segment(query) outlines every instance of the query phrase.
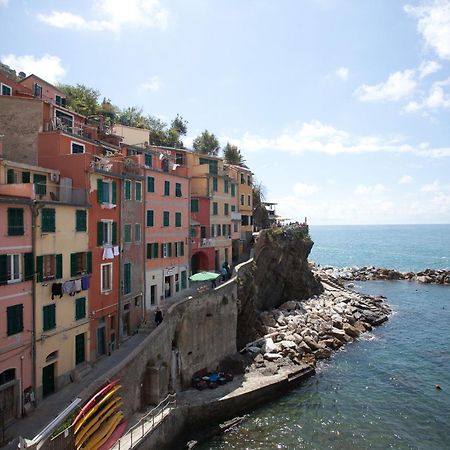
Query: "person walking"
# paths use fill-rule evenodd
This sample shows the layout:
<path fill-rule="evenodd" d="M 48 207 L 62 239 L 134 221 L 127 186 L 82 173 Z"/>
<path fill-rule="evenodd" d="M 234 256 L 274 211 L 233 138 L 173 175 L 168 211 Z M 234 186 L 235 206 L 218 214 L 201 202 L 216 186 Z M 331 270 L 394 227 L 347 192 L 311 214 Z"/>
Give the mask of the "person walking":
<path fill-rule="evenodd" d="M 158 327 L 162 322 L 163 320 L 163 316 L 162 312 L 159 307 L 158 307 L 155 313 L 155 322 Z"/>

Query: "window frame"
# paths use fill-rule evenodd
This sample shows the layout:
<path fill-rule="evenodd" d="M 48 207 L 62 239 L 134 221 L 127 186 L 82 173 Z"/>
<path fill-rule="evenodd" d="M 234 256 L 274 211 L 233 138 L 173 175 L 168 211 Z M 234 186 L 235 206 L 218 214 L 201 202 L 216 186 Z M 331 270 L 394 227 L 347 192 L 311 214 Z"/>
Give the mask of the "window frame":
<path fill-rule="evenodd" d="M 212 188 L 213 192 L 218 192 L 218 178 L 216 177 L 212 177 Z"/>
<path fill-rule="evenodd" d="M 166 180 L 164 182 L 164 196 L 170 196 L 170 181 Z"/>
<path fill-rule="evenodd" d="M 135 223 L 134 231 L 135 231 L 134 237 L 135 235 L 134 241 L 137 242 L 141 242 L 142 240 L 142 228 L 140 223 Z"/>
<path fill-rule="evenodd" d="M 168 211 L 163 211 L 163 227 L 170 227 L 170 212 Z"/>
<path fill-rule="evenodd" d="M 100 265 L 100 287 L 101 293 L 108 293 L 112 291 L 113 285 L 113 263 L 104 263 Z M 108 271 L 106 279 L 104 276 L 104 269 L 107 269 L 105 268 L 109 268 Z M 107 281 L 107 283 L 104 282 Z"/>
<path fill-rule="evenodd" d="M 192 213 L 196 213 L 199 212 L 200 207 L 199 200 L 198 198 L 191 198 L 191 211 Z M 194 209 L 194 205 L 196 205 L 196 206 Z"/>
<path fill-rule="evenodd" d="M 155 177 L 151 176 L 147 176 L 147 192 L 150 193 L 154 193 L 155 191 Z"/>
<path fill-rule="evenodd" d="M 213 202 L 212 204 L 212 208 L 213 210 L 212 215 L 218 215 L 218 202 Z"/>
<path fill-rule="evenodd" d="M 52 304 L 44 305 L 42 309 L 42 331 L 46 331 L 53 330 L 56 328 L 56 304 Z M 46 311 L 49 311 L 48 315 L 50 315 L 51 316 L 46 319 L 48 320 L 45 319 L 46 315 Z M 47 321 L 50 321 L 50 324 L 45 325 Z"/>
<path fill-rule="evenodd" d="M 6 271 L 7 279 L 7 284 L 12 284 L 17 283 L 23 281 L 24 276 L 23 271 L 23 265 L 22 261 L 23 257 L 22 254 L 15 253 L 13 254 L 7 254 L 7 273 Z M 17 272 L 18 276 L 17 278 L 13 278 L 10 276 L 15 274 L 16 264 L 13 260 L 17 260 L 18 270 Z M 9 271 L 8 269 L 9 266 Z"/>
<path fill-rule="evenodd" d="M 86 297 L 80 297 L 75 299 L 75 321 L 81 320 L 86 318 L 87 317 L 86 312 L 87 308 L 86 307 Z M 83 312 L 83 315 L 78 315 L 78 313 L 81 308 Z"/>
<path fill-rule="evenodd" d="M 41 213 L 41 232 L 44 233 L 52 233 L 56 232 L 56 209 L 54 208 L 42 208 Z M 44 223 L 44 221 L 45 220 L 48 222 Z"/>
<path fill-rule="evenodd" d="M 127 200 L 131 200 L 132 195 L 131 194 L 131 181 L 132 180 L 126 179 L 124 183 L 125 184 L 124 189 L 124 199 Z"/>
<path fill-rule="evenodd" d="M 146 227 L 154 227 L 154 223 L 155 223 L 154 219 L 155 217 L 154 210 L 150 209 L 147 209 L 146 212 Z M 151 220 L 148 219 L 151 218 Z"/>
<path fill-rule="evenodd" d="M 24 306 L 23 304 L 18 304 L 14 305 L 10 305 L 6 307 L 6 323 L 7 321 L 6 332 L 7 336 L 12 336 L 19 333 L 23 332 L 24 330 L 23 316 Z M 17 310 L 20 310 L 20 316 L 19 314 Z"/>
<path fill-rule="evenodd" d="M 180 228 L 182 227 L 182 216 L 181 212 L 175 212 L 175 227 Z"/>
<path fill-rule="evenodd" d="M 125 223 L 123 227 L 124 232 L 123 233 L 123 242 L 126 243 L 131 243 L 132 241 L 132 224 L 128 223 Z"/>
<path fill-rule="evenodd" d="M 131 263 L 128 262 L 123 264 L 123 294 L 126 295 L 130 294 L 132 290 L 131 287 Z"/>
<path fill-rule="evenodd" d="M 87 211 L 85 210 L 76 210 L 75 221 L 76 221 L 75 226 L 76 232 L 87 232 Z M 81 220 L 81 225 L 85 225 L 84 226 L 79 227 L 80 223 L 79 223 Z"/>
<path fill-rule="evenodd" d="M 25 234 L 24 217 L 24 208 L 7 208 L 7 232 L 8 236 L 22 236 Z M 20 219 L 19 221 L 17 215 L 20 210 Z M 21 222 L 21 225 L 16 223 Z M 13 210 L 14 212 L 14 219 L 13 216 Z"/>
<path fill-rule="evenodd" d="M 176 197 L 182 197 L 182 184 L 180 183 L 176 183 L 175 186 L 175 193 Z"/>
<path fill-rule="evenodd" d="M 12 96 L 13 91 L 12 87 L 2 82 L 1 84 L 0 95 L 8 96 Z M 3 88 L 5 87 L 9 89 L 9 94 L 4 94 L 3 92 Z"/>
<path fill-rule="evenodd" d="M 78 141 L 71 141 L 71 154 L 84 154 L 85 152 L 85 144 L 77 142 Z M 81 147 L 82 147 L 83 151 L 75 151 L 74 153 L 74 145 Z"/>
<path fill-rule="evenodd" d="M 138 181 L 136 181 L 135 184 L 135 201 L 142 202 L 142 196 L 143 198 L 142 191 L 142 182 Z M 139 185 L 139 190 L 138 188 Z M 138 194 L 139 192 L 139 196 Z"/>

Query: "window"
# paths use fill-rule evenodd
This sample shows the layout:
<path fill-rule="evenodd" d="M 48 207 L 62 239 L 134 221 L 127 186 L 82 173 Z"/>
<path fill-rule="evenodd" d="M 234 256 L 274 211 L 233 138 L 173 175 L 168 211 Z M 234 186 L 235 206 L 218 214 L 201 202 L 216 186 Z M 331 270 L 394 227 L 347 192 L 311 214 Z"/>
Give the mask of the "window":
<path fill-rule="evenodd" d="M 11 254 L 7 256 L 7 283 L 13 283 L 21 281 L 22 277 L 21 264 L 21 254 Z"/>
<path fill-rule="evenodd" d="M 168 211 L 164 211 L 163 214 L 163 226 L 169 226 L 170 224 L 169 212 Z"/>
<path fill-rule="evenodd" d="M 85 210 L 76 210 L 76 231 L 79 232 L 86 232 L 87 230 L 87 211 Z"/>
<path fill-rule="evenodd" d="M 191 199 L 191 212 L 199 212 L 199 200 L 197 199 Z"/>
<path fill-rule="evenodd" d="M 182 219 L 181 218 L 181 212 L 176 212 L 175 215 L 175 225 L 176 227 L 180 227 L 182 226 L 181 223 Z"/>
<path fill-rule="evenodd" d="M 123 294 L 127 294 L 131 293 L 131 263 L 125 263 L 124 266 L 124 273 L 123 290 Z"/>
<path fill-rule="evenodd" d="M 147 227 L 151 227 L 154 226 L 154 211 L 152 210 L 147 210 L 146 221 L 146 225 Z"/>
<path fill-rule="evenodd" d="M 7 314 L 7 335 L 10 336 L 22 332 L 24 328 L 23 325 L 23 304 L 19 304 L 11 306 L 6 308 Z"/>
<path fill-rule="evenodd" d="M 161 257 L 164 258 L 172 257 L 172 243 L 162 243 L 161 246 Z"/>
<path fill-rule="evenodd" d="M 55 209 L 51 208 L 43 208 L 41 214 L 41 231 L 44 232 L 55 232 Z"/>
<path fill-rule="evenodd" d="M 115 245 L 117 240 L 117 223 L 110 220 L 103 220 L 97 223 L 97 246 L 110 245 Z"/>
<path fill-rule="evenodd" d="M 71 253 L 71 277 L 75 277 L 82 274 L 87 273 L 92 273 L 92 252 L 78 252 L 76 253 Z"/>
<path fill-rule="evenodd" d="M 1 95 L 7 96 L 11 96 L 12 94 L 12 88 L 9 86 L 5 84 L 1 83 Z"/>
<path fill-rule="evenodd" d="M 55 101 L 56 105 L 61 106 L 65 106 L 66 103 L 65 98 L 61 97 L 61 96 L 56 94 L 55 97 Z"/>
<path fill-rule="evenodd" d="M 176 187 L 175 192 L 176 197 L 182 197 L 181 183 L 176 183 Z"/>
<path fill-rule="evenodd" d="M 131 198 L 131 180 L 125 180 L 125 186 L 124 199 L 126 200 L 130 200 Z"/>
<path fill-rule="evenodd" d="M 154 177 L 150 176 L 148 176 L 147 179 L 147 192 L 151 192 L 151 193 L 155 192 L 155 181 Z"/>
<path fill-rule="evenodd" d="M 231 211 L 234 212 L 236 211 L 236 206 L 235 205 L 231 205 Z"/>
<path fill-rule="evenodd" d="M 206 239 L 206 226 L 201 226 L 201 235 L 200 235 L 202 239 Z"/>
<path fill-rule="evenodd" d="M 235 234 L 237 231 L 238 233 L 238 224 L 239 224 L 236 220 L 233 224 Z"/>
<path fill-rule="evenodd" d="M 165 181 L 164 184 L 164 194 L 165 196 L 169 196 L 170 194 L 170 181 Z"/>
<path fill-rule="evenodd" d="M 209 173 L 214 175 L 217 174 L 218 174 L 218 161 L 216 160 L 212 160 L 204 158 L 200 158 L 199 160 L 199 164 L 201 165 L 205 164 L 209 166 Z"/>
<path fill-rule="evenodd" d="M 132 228 L 131 224 L 124 224 L 124 242 L 126 243 L 130 243 L 132 240 L 131 232 L 132 234 Z"/>
<path fill-rule="evenodd" d="M 227 236 L 228 235 L 227 230 L 227 226 L 228 225 L 224 224 L 222 226 L 222 234 L 223 236 Z"/>
<path fill-rule="evenodd" d="M 55 114 L 55 120 L 57 128 L 72 133 L 73 127 L 74 118 L 72 115 L 56 109 Z"/>
<path fill-rule="evenodd" d="M 250 187 L 251 185 L 251 177 L 249 174 L 247 177 L 247 183 Z"/>
<path fill-rule="evenodd" d="M 106 264 L 101 264 L 101 291 L 102 293 L 111 291 L 112 289 L 112 263 L 108 263 Z"/>
<path fill-rule="evenodd" d="M 14 380 L 15 380 L 15 369 L 13 368 L 9 369 L 8 369 L 0 373 L 0 385 L 2 385 Z"/>
<path fill-rule="evenodd" d="M 187 274 L 186 271 L 182 271 L 181 274 L 181 289 L 185 289 L 186 287 Z"/>
<path fill-rule="evenodd" d="M 243 206 L 245 203 L 245 198 L 244 194 L 241 194 L 241 205 Z"/>
<path fill-rule="evenodd" d="M 218 237 L 221 236 L 221 226 L 222 225 L 218 224 L 216 226 L 216 234 Z"/>
<path fill-rule="evenodd" d="M 146 153 L 144 157 L 145 158 L 145 162 L 144 163 L 146 167 L 152 167 L 152 155 Z"/>
<path fill-rule="evenodd" d="M 216 231 L 216 227 L 215 225 L 211 225 L 211 237 L 216 237 L 216 234 L 215 229 Z"/>
<path fill-rule="evenodd" d="M 218 204 L 217 202 L 213 202 L 213 215 L 218 215 Z"/>
<path fill-rule="evenodd" d="M 23 212 L 24 212 L 22 208 L 8 208 L 8 236 L 15 236 L 24 235 L 24 223 Z"/>
<path fill-rule="evenodd" d="M 236 194 L 236 186 L 233 182 L 231 185 L 231 195 L 234 197 Z"/>
<path fill-rule="evenodd" d="M 241 173 L 240 176 L 240 180 L 241 184 L 245 184 L 245 177 L 243 173 Z"/>
<path fill-rule="evenodd" d="M 135 184 L 135 200 L 138 201 L 142 201 L 142 183 L 138 181 L 136 181 Z"/>
<path fill-rule="evenodd" d="M 179 241 L 175 243 L 175 256 L 177 257 L 184 256 L 184 241 Z"/>
<path fill-rule="evenodd" d="M 85 145 L 83 144 L 72 141 L 71 144 L 71 153 L 74 154 L 81 154 L 85 153 Z"/>
<path fill-rule="evenodd" d="M 159 246 L 159 244 L 157 243 L 148 243 L 147 246 L 147 259 L 154 259 L 158 258 Z"/>
<path fill-rule="evenodd" d="M 183 153 L 176 153 L 175 159 L 175 163 L 178 165 L 182 166 L 183 164 Z"/>
<path fill-rule="evenodd" d="M 228 203 L 224 203 L 224 215 L 227 215 L 225 216 L 229 215 L 229 205 Z"/>
<path fill-rule="evenodd" d="M 140 223 L 136 223 L 135 226 L 135 242 L 140 242 L 141 240 L 141 225 Z"/>
<path fill-rule="evenodd" d="M 46 185 L 47 179 L 46 175 L 34 174 L 33 175 L 33 180 L 35 192 L 38 195 L 45 195 L 46 193 Z"/>
<path fill-rule="evenodd" d="M 115 181 L 104 181 L 101 179 L 97 179 L 97 199 L 99 203 L 103 203 L 116 204 L 117 202 L 117 187 Z"/>
<path fill-rule="evenodd" d="M 51 330 L 52 329 L 56 328 L 56 306 L 55 304 L 51 304 L 43 307 L 43 331 Z"/>
<path fill-rule="evenodd" d="M 63 271 L 62 260 L 62 254 L 58 254 L 56 255 L 45 255 L 36 257 L 36 262 L 37 282 L 41 282 L 56 279 L 61 279 Z"/>
<path fill-rule="evenodd" d="M 225 179 L 224 182 L 224 193 L 228 193 L 229 191 L 229 181 Z"/>
<path fill-rule="evenodd" d="M 216 191 L 214 192 L 218 191 L 218 181 L 217 177 L 213 177 L 212 182 L 213 180 L 213 191 Z"/>
<path fill-rule="evenodd" d="M 75 301 L 75 320 L 79 320 L 85 318 L 86 316 L 86 298 L 84 297 L 80 297 L 82 298 L 77 298 Z"/>
<path fill-rule="evenodd" d="M 33 88 L 33 94 L 37 97 L 41 98 L 42 96 L 42 86 L 37 83 L 34 83 Z"/>
<path fill-rule="evenodd" d="M 247 197 L 247 202 L 248 206 L 251 206 L 251 197 L 249 194 Z"/>
<path fill-rule="evenodd" d="M 241 225 L 244 226 L 248 226 L 249 224 L 248 216 L 246 215 L 242 215 L 241 218 Z"/>

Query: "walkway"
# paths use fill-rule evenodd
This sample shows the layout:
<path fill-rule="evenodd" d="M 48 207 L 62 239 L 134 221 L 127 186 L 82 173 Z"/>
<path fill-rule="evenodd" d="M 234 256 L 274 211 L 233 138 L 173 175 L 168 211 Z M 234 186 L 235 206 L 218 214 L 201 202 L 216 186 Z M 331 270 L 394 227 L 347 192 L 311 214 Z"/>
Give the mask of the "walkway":
<path fill-rule="evenodd" d="M 146 332 L 141 332 L 132 336 L 122 343 L 119 349 L 113 352 L 110 356 L 106 356 L 97 361 L 89 372 L 80 380 L 67 385 L 52 395 L 40 402 L 37 408 L 30 416 L 14 421 L 5 431 L 5 436 L 7 441 L 14 439 L 15 442 L 10 445 L 5 446 L 5 450 L 16 449 L 16 438 L 20 436 L 31 439 L 37 434 L 77 397 L 90 384 L 101 377 L 111 369 L 116 366 L 140 344 L 156 326 L 152 314 L 144 328 Z M 172 305 L 189 297 L 197 295 L 197 286 L 193 285 L 196 287 L 187 289 L 167 299 L 163 300 L 161 307 L 163 313 Z"/>

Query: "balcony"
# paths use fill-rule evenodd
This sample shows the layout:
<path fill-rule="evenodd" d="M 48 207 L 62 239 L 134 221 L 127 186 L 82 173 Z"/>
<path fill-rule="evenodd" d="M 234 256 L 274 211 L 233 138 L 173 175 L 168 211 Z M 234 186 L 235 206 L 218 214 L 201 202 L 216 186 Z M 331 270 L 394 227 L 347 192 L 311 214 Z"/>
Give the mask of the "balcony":
<path fill-rule="evenodd" d="M 237 212 L 231 212 L 231 220 L 234 221 L 241 221 L 241 213 Z"/>
<path fill-rule="evenodd" d="M 200 245 L 202 247 L 214 247 L 216 242 L 216 240 L 211 238 L 203 238 L 202 240 L 201 238 Z"/>

